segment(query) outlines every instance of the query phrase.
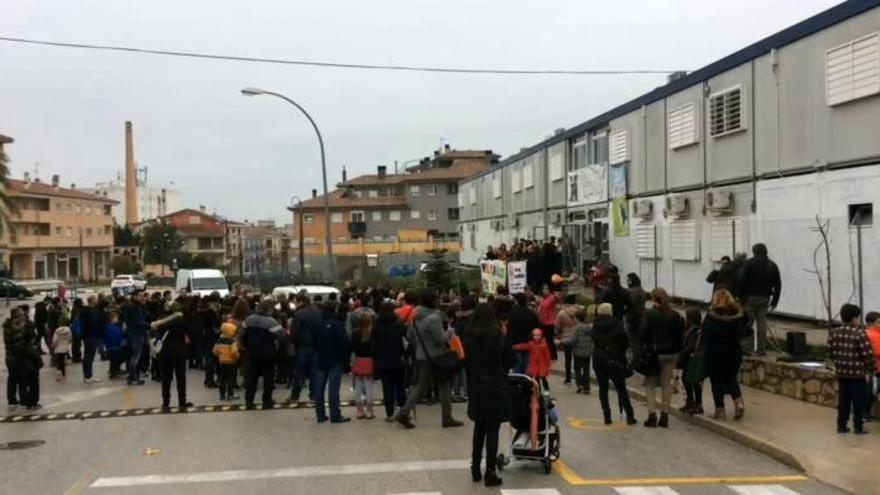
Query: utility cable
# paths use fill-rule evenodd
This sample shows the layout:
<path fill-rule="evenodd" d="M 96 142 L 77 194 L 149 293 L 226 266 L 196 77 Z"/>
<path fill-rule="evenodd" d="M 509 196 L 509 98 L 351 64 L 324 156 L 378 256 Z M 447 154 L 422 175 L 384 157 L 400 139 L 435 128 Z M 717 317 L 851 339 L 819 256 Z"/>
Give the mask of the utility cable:
<path fill-rule="evenodd" d="M 152 55 L 205 59 L 241 62 L 262 63 L 349 69 L 388 70 L 420 72 L 471 74 L 517 75 L 625 75 L 648 74 L 669 74 L 678 71 L 668 70 L 638 69 L 616 70 L 570 70 L 548 69 L 505 69 L 483 68 L 461 68 L 353 63 L 349 63 L 242 56 L 141 48 L 128 46 L 64 42 L 0 36 L 1 42 L 81 49 L 108 51 Z"/>

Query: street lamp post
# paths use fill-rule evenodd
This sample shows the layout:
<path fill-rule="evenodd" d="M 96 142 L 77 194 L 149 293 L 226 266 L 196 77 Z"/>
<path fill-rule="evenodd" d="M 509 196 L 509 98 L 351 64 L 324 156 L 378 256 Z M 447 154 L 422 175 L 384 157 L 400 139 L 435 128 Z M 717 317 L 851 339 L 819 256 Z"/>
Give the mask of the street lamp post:
<path fill-rule="evenodd" d="M 299 249 L 299 254 L 300 276 L 302 280 L 305 280 L 304 244 L 304 233 L 303 228 L 304 224 L 303 219 L 302 199 L 297 196 L 293 196 L 291 199 L 291 205 L 296 199 L 298 207 L 297 219 L 299 230 L 299 237 L 298 241 Z"/>
<path fill-rule="evenodd" d="M 241 90 L 242 95 L 247 96 L 269 95 L 277 97 L 286 101 L 295 107 L 304 114 L 311 124 L 316 132 L 320 147 L 324 198 L 325 228 L 325 240 L 327 248 L 327 258 L 331 279 L 335 280 L 336 276 L 336 272 L 335 259 L 333 255 L 331 229 L 330 208 L 326 164 L 325 153 L 323 139 L 319 129 L 315 122 L 305 109 L 293 100 L 281 94 L 256 88 L 245 88 Z"/>

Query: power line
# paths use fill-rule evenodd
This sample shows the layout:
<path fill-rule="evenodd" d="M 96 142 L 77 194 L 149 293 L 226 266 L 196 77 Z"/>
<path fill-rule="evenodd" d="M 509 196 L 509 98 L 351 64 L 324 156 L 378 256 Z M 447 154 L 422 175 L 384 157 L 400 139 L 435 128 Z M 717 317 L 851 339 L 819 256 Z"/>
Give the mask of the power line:
<path fill-rule="evenodd" d="M 481 68 L 451 68 L 401 65 L 383 65 L 268 58 L 178 51 L 160 50 L 134 47 L 97 44 L 62 42 L 10 37 L 0 37 L 0 41 L 4 42 L 69 48 L 120 52 L 140 54 L 218 60 L 244 62 L 307 66 L 330 68 L 384 70 L 447 73 L 513 75 L 622 75 L 645 74 L 669 74 L 677 71 L 640 69 L 630 70 L 567 70 L 545 69 L 503 69 Z"/>

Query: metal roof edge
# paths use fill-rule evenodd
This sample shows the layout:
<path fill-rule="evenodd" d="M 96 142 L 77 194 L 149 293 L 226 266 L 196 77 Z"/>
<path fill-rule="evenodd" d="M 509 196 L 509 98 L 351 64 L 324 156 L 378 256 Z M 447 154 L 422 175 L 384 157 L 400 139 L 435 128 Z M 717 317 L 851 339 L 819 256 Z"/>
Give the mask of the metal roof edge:
<path fill-rule="evenodd" d="M 522 150 L 500 161 L 497 166 L 463 180 L 468 181 L 474 180 L 538 152 L 548 147 L 605 124 L 638 108 L 653 103 L 753 60 L 775 48 L 782 47 L 880 6 L 880 0 L 847 0 L 739 50 L 688 74 L 684 77 L 661 86 L 560 133 Z"/>

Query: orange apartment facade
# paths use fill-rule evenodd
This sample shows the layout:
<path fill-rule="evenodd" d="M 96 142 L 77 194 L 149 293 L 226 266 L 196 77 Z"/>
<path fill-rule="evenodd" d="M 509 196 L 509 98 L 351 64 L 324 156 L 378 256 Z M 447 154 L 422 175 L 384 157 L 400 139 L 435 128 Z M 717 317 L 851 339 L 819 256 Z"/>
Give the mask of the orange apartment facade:
<path fill-rule="evenodd" d="M 12 202 L 19 212 L 11 214 L 9 226 L 0 238 L 0 264 L 11 278 L 22 280 L 47 279 L 96 281 L 110 278 L 110 261 L 113 249 L 113 226 L 112 207 L 118 202 L 71 188 L 61 188 L 55 175 L 51 184 L 28 179 L 23 180 L 7 179 L 6 188 Z"/>
<path fill-rule="evenodd" d="M 458 181 L 488 169 L 499 158 L 489 150 L 451 150 L 447 147 L 443 152 L 438 152 L 402 173 L 389 174 L 384 166 L 377 167 L 377 174 L 365 175 L 348 180 L 343 170 L 343 179 L 329 195 L 330 209 L 330 233 L 335 255 L 340 257 L 411 253 L 424 253 L 428 248 L 443 247 L 455 254 L 460 250 L 458 220 Z M 288 208 L 293 212 L 293 234 L 290 245 L 292 254 L 298 254 L 300 236 L 302 236 L 306 257 L 326 254 L 324 196 L 313 191 L 313 198 Z M 302 233 L 298 222 L 302 214 Z"/>

